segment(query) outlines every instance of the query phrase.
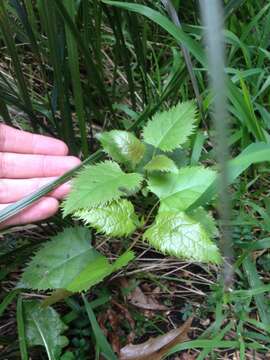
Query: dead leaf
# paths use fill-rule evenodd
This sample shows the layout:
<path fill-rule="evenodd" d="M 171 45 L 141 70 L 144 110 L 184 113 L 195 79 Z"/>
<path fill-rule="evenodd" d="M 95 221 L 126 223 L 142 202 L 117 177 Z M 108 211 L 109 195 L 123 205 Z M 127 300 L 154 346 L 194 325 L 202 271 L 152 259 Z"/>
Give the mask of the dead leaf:
<path fill-rule="evenodd" d="M 141 344 L 136 345 L 130 344 L 121 349 L 120 354 L 120 360 L 161 360 L 164 355 L 174 346 L 187 340 L 188 340 L 188 333 L 190 329 L 192 321 L 192 318 L 190 318 L 180 327 L 176 329 L 172 330 L 165 334 L 155 338 L 151 338 L 147 341 Z"/>
<path fill-rule="evenodd" d="M 127 297 L 127 298 L 131 304 L 140 308 L 147 310 L 157 310 L 166 311 L 169 309 L 164 305 L 160 304 L 153 296 L 149 295 L 150 296 L 145 295 L 139 286 L 137 286 Z"/>

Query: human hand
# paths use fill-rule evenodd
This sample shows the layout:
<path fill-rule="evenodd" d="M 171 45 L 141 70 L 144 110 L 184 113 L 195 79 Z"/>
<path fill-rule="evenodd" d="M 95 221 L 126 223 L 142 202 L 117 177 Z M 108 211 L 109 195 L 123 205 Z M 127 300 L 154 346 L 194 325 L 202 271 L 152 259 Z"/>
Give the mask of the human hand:
<path fill-rule="evenodd" d="M 17 130 L 4 124 L 0 124 L 0 211 L 8 205 L 19 200 L 47 183 L 52 181 L 67 171 L 77 166 L 80 162 L 78 158 L 71 156 L 67 156 L 68 149 L 65 143 L 59 140 L 44 136 L 32 134 L 24 131 Z M 45 219 L 57 212 L 59 205 L 59 200 L 69 193 L 69 184 L 63 184 L 47 196 L 43 198 L 19 214 L 6 221 L 1 223 L 0 227 L 11 225 L 25 224 Z"/>

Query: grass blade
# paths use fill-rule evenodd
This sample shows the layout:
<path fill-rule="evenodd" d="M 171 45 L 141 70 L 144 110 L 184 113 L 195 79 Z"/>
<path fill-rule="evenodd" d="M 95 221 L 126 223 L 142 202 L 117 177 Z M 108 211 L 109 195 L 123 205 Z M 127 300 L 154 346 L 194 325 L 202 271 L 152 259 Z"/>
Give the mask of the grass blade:
<path fill-rule="evenodd" d="M 21 97 L 26 107 L 30 113 L 30 120 L 33 128 L 36 132 L 38 130 L 37 126 L 38 122 L 34 114 L 31 100 L 29 96 L 26 83 L 24 77 L 14 40 L 12 35 L 12 31 L 9 23 L 9 19 L 8 14 L 5 7 L 5 3 L 1 1 L 0 4 L 0 26 L 2 30 L 2 35 L 4 39 L 6 45 L 11 57 L 14 70 L 18 84 L 18 89 L 19 87 Z"/>
<path fill-rule="evenodd" d="M 207 67 L 207 65 L 203 50 L 194 40 L 181 29 L 174 24 L 168 19 L 163 15 L 156 11 L 146 6 L 138 4 L 126 3 L 117 1 L 101 0 L 106 4 L 119 7 L 145 16 L 161 26 L 177 40 L 177 41 L 182 43 L 193 55 L 201 64 Z"/>
<path fill-rule="evenodd" d="M 73 88 L 74 99 L 80 131 L 81 146 L 84 156 L 87 157 L 89 153 L 87 137 L 86 122 L 86 118 L 84 108 L 83 95 L 80 77 L 79 64 L 79 58 L 77 46 L 76 42 L 71 32 L 69 27 L 65 23 L 65 28 L 67 43 L 68 61 L 71 75 L 71 79 Z M 64 4 L 65 4 L 67 10 L 73 21 L 74 19 L 76 10 L 74 1 L 65 0 Z"/>
<path fill-rule="evenodd" d="M 248 279 L 251 289 L 254 288 L 259 288 L 263 286 L 263 284 L 257 272 L 257 270 L 256 266 L 253 261 L 252 261 L 250 256 L 249 256 L 244 259 L 243 264 L 244 269 Z M 259 294 L 254 295 L 255 300 L 261 320 L 264 325 L 270 325 L 270 314 L 268 302 L 263 293 Z"/>
<path fill-rule="evenodd" d="M 51 63 L 53 67 L 54 86 L 56 90 L 57 97 L 57 101 L 61 114 L 62 136 L 71 148 L 72 153 L 76 153 L 75 141 L 75 136 L 73 128 L 72 119 L 68 95 L 68 85 L 67 76 L 65 72 L 65 60 L 64 53 L 65 41 L 63 24 L 58 22 L 57 13 L 54 3 L 49 3 L 45 0 L 41 0 L 39 11 L 48 39 L 49 55 Z"/>
<path fill-rule="evenodd" d="M 22 298 L 20 295 L 17 302 L 16 316 L 17 318 L 17 326 L 19 342 L 21 357 L 22 360 L 28 360 L 28 356 L 26 340 L 24 322 L 23 309 L 23 305 Z"/>
<path fill-rule="evenodd" d="M 204 114 L 203 110 L 201 94 L 200 93 L 198 83 L 196 77 L 194 73 L 193 67 L 191 59 L 190 54 L 187 48 L 183 46 L 180 42 L 179 45 L 182 51 L 188 71 L 191 81 L 193 88 L 195 94 L 202 118 L 204 118 Z M 164 5 L 171 19 L 177 27 L 181 28 L 181 25 L 180 20 L 174 7 L 170 0 L 161 0 L 161 1 Z"/>
<path fill-rule="evenodd" d="M 82 294 L 82 296 L 86 311 L 91 325 L 93 330 L 97 345 L 98 345 L 103 356 L 108 360 L 117 360 L 117 358 L 102 331 L 100 328 L 90 304 L 87 300 L 84 294 Z"/>
<path fill-rule="evenodd" d="M 0 304 L 0 317 L 1 317 L 5 310 L 8 306 L 10 304 L 11 304 L 14 299 L 17 295 L 20 290 L 11 290 L 5 297 Z"/>

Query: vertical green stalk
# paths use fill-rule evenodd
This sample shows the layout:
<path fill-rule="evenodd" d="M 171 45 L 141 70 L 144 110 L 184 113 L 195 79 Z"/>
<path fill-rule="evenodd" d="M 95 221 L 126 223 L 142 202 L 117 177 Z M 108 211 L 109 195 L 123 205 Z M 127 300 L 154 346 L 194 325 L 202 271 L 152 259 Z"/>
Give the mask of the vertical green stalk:
<path fill-rule="evenodd" d="M 19 344 L 21 355 L 21 359 L 24 360 L 28 360 L 28 356 L 26 340 L 24 323 L 23 310 L 23 305 L 22 298 L 23 297 L 19 296 L 17 302 L 16 314 L 17 320 L 17 328 L 18 332 Z"/>
<path fill-rule="evenodd" d="M 131 101 L 133 110 L 137 109 L 136 108 L 135 86 L 134 84 L 132 70 L 131 71 L 130 55 L 126 45 L 124 36 L 122 31 L 121 16 L 120 10 L 116 9 L 109 10 L 106 6 L 103 6 L 115 36 L 116 46 L 115 48 L 117 56 L 120 58 L 123 63 L 127 79 L 130 96 Z"/>
<path fill-rule="evenodd" d="M 132 15 L 128 12 L 125 12 L 125 16 L 130 36 L 132 40 L 137 59 L 138 66 L 140 74 L 141 89 L 144 102 L 146 105 L 148 101 L 147 88 L 147 74 L 146 61 L 147 63 L 146 56 L 146 36 L 144 36 L 146 33 L 145 28 L 146 30 L 145 22 L 143 18 L 143 31 L 141 28 L 137 15 L 133 14 Z"/>
<path fill-rule="evenodd" d="M 67 44 L 68 60 L 71 77 L 75 105 L 79 126 L 80 131 L 81 145 L 84 157 L 87 157 L 89 153 L 87 139 L 86 118 L 84 108 L 83 95 L 80 77 L 79 62 L 79 58 L 77 46 L 76 42 L 71 32 L 69 27 L 65 23 L 65 28 Z M 74 1 L 65 0 L 64 4 L 69 14 L 74 22 L 76 10 Z"/>
<path fill-rule="evenodd" d="M 33 129 L 37 132 L 37 122 L 34 113 L 31 100 L 28 92 L 26 83 L 24 77 L 17 51 L 14 39 L 12 35 L 12 30 L 10 26 L 8 14 L 3 1 L 0 1 L 0 26 L 2 31 L 2 35 L 8 50 L 11 57 L 14 70 L 17 81 L 20 94 L 26 108 L 27 108 L 30 115 L 30 119 Z"/>
<path fill-rule="evenodd" d="M 193 70 L 193 67 L 190 54 L 188 49 L 180 43 L 179 44 L 179 45 L 182 51 L 183 55 L 187 68 L 191 81 L 194 92 L 197 100 L 198 106 L 199 107 L 202 119 L 204 119 L 204 113 L 203 109 L 202 98 L 199 89 L 198 83 Z M 161 0 L 161 1 L 164 5 L 171 19 L 174 23 L 174 24 L 180 28 L 182 28 L 180 21 L 180 20 L 174 7 L 171 1 L 169 0 Z"/>
<path fill-rule="evenodd" d="M 103 356 L 108 360 L 117 360 L 117 358 L 112 349 L 105 336 L 100 328 L 95 316 L 95 315 L 90 304 L 84 294 L 82 294 L 82 296 L 85 308 L 95 337 L 97 347 L 99 347 Z"/>
<path fill-rule="evenodd" d="M 62 2 L 59 0 L 54 0 L 54 4 L 63 20 L 66 22 L 70 29 L 84 57 L 86 69 L 88 77 L 89 83 L 92 78 L 92 84 L 94 83 L 98 90 L 100 95 L 107 105 L 112 114 L 112 118 L 114 122 L 114 112 L 110 98 L 107 92 L 106 87 L 100 76 L 99 70 L 95 63 L 94 63 L 92 54 L 88 47 L 84 42 L 82 37 L 68 13 Z"/>
<path fill-rule="evenodd" d="M 24 0 L 26 11 L 28 16 L 28 20 L 30 24 L 30 26 L 34 34 L 34 35 L 38 34 L 37 21 L 34 10 L 32 0 Z"/>
<path fill-rule="evenodd" d="M 61 115 L 63 137 L 70 147 L 73 153 L 75 152 L 75 139 L 69 102 L 68 97 L 68 85 L 64 70 L 65 66 L 65 57 L 64 53 L 65 49 L 63 28 L 59 27 L 58 17 L 57 17 L 58 13 L 55 8 L 54 2 L 48 2 L 45 0 L 40 0 L 40 17 L 42 17 L 44 26 L 48 37 L 49 52 L 51 63 L 53 67 L 57 98 Z"/>
<path fill-rule="evenodd" d="M 219 184 L 219 209 L 221 220 L 221 247 L 224 257 L 223 279 L 224 285 L 224 290 L 227 291 L 233 286 L 233 270 L 232 265 L 233 253 L 231 239 L 230 226 L 231 206 L 230 201 L 228 171 L 229 150 L 228 141 L 229 128 L 228 121 L 226 93 L 225 68 L 225 51 L 223 31 L 223 10 L 220 1 L 202 0 L 200 2 L 203 22 L 205 26 L 206 41 L 208 56 L 209 68 L 209 72 L 212 90 L 215 95 L 214 99 L 213 120 L 216 130 L 216 137 L 215 141 L 216 155 L 220 168 L 221 174 Z"/>

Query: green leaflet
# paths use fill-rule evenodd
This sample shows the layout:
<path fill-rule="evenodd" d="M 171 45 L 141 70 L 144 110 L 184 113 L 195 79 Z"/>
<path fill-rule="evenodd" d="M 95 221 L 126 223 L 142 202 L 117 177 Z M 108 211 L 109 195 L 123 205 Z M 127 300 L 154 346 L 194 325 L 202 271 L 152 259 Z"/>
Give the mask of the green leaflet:
<path fill-rule="evenodd" d="M 118 130 L 113 130 L 108 132 L 104 132 L 97 135 L 98 140 L 100 141 L 106 153 L 114 160 L 120 163 L 131 163 L 133 166 L 139 163 L 143 156 L 145 151 L 145 145 L 135 136 L 130 132 Z"/>
<path fill-rule="evenodd" d="M 178 170 L 175 164 L 171 159 L 164 155 L 157 155 L 151 159 L 144 167 L 144 169 L 151 172 L 152 171 L 171 172 L 177 172 Z"/>
<path fill-rule="evenodd" d="M 127 252 L 122 255 L 112 264 L 108 262 L 107 258 L 102 255 L 91 246 L 90 241 L 90 231 L 86 228 L 78 227 L 76 228 L 70 228 L 65 230 L 43 246 L 35 255 L 27 267 L 22 276 L 19 287 L 36 289 L 40 290 L 55 289 L 64 289 L 70 291 L 79 291 L 88 290 L 89 287 L 99 282 L 114 271 L 126 265 L 135 255 L 131 252 Z"/>
<path fill-rule="evenodd" d="M 90 225 L 95 228 L 99 232 L 104 233 L 108 235 L 115 236 L 127 236 L 134 232 L 136 228 L 139 224 L 139 220 L 134 210 L 133 204 L 129 201 L 125 199 L 121 199 L 113 202 L 106 206 L 101 206 L 96 208 L 80 210 L 74 214 L 77 219 L 83 220 L 85 224 Z"/>
<path fill-rule="evenodd" d="M 126 195 L 128 191 L 134 191 L 139 187 L 142 180 L 142 175 L 135 173 L 124 173 L 116 162 L 106 161 L 95 165 L 91 165 L 84 168 L 75 179 L 72 186 L 72 191 L 63 203 L 63 210 L 64 216 L 81 209 L 87 209 L 105 204 L 113 200 L 117 200 L 122 196 Z"/>
<path fill-rule="evenodd" d="M 186 142 L 188 138 L 192 133 L 194 129 L 194 124 L 196 120 L 196 108 L 193 102 L 183 102 L 185 103 L 180 103 L 170 109 L 170 110 L 161 112 L 154 115 L 152 119 L 148 122 L 143 131 L 143 135 L 145 142 L 152 145 L 157 148 L 161 149 L 163 151 L 171 151 L 177 148 L 182 144 Z"/>
<path fill-rule="evenodd" d="M 149 176 L 148 187 L 150 191 L 157 195 L 157 196 L 161 201 L 161 206 L 160 211 L 175 209 L 182 211 L 186 209 L 201 196 L 216 178 L 216 173 L 212 170 L 198 166 L 186 167 L 181 169 L 176 173 L 171 173 L 159 175 L 153 175 Z"/>
<path fill-rule="evenodd" d="M 25 318 L 25 330 L 27 341 L 29 347 L 40 345 L 45 347 L 49 360 L 58 360 L 60 356 L 62 348 L 68 344 L 68 339 L 64 336 L 60 335 L 68 328 L 61 320 L 57 312 L 51 307 L 42 308 L 39 301 L 32 300 L 30 301 L 25 301 L 23 305 L 24 312 Z"/>
<path fill-rule="evenodd" d="M 214 219 L 211 214 L 201 207 L 200 207 L 195 210 L 189 213 L 188 215 L 198 222 L 200 222 L 203 227 L 206 231 L 208 235 L 212 238 L 217 237 L 219 233 Z"/>
<path fill-rule="evenodd" d="M 88 289 L 101 281 L 107 276 L 121 268 L 127 265 L 134 257 L 134 252 L 128 251 L 122 255 L 112 264 L 109 263 L 106 257 L 100 255 L 96 260 L 88 265 L 72 282 L 68 285 L 67 290 L 73 292 L 80 292 Z"/>
<path fill-rule="evenodd" d="M 162 212 L 158 214 L 154 223 L 144 234 L 144 239 L 148 241 L 152 246 L 160 251 L 164 254 L 174 255 L 181 258 L 189 259 L 195 261 L 205 262 L 220 263 L 221 257 L 218 248 L 210 239 L 207 233 L 201 224 L 187 215 L 183 212 L 166 211 L 168 212 Z"/>
<path fill-rule="evenodd" d="M 54 237 L 38 250 L 28 265 L 23 274 L 18 287 L 42 290 L 65 288 L 74 278 L 81 271 L 92 261 L 94 261 L 100 254 L 90 245 L 91 235 L 88 228 L 78 227 L 76 228 L 68 228 Z"/>

